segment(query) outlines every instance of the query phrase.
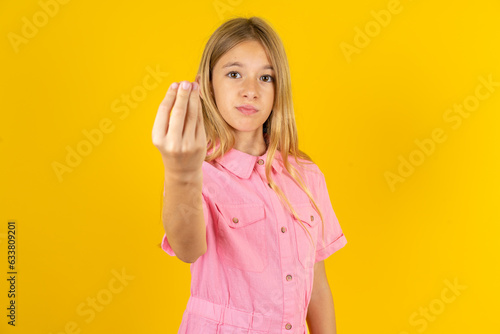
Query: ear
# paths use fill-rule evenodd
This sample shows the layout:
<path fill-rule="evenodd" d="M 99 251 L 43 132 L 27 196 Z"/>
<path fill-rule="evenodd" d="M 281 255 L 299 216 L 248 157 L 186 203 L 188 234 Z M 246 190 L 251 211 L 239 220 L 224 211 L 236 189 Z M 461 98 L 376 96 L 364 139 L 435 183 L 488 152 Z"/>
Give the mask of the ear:
<path fill-rule="evenodd" d="M 201 77 L 199 74 L 197 76 L 196 74 L 195 81 L 198 85 L 200 92 L 201 93 L 201 87 L 200 83 Z M 203 102 L 203 98 L 201 94 L 200 94 L 200 98 Z"/>
<path fill-rule="evenodd" d="M 209 91 L 212 96 L 214 95 L 212 83 L 210 82 L 209 81 L 208 87 Z M 195 78 L 195 83 L 196 81 L 201 88 L 200 82 L 201 80 L 201 75 L 197 74 Z"/>

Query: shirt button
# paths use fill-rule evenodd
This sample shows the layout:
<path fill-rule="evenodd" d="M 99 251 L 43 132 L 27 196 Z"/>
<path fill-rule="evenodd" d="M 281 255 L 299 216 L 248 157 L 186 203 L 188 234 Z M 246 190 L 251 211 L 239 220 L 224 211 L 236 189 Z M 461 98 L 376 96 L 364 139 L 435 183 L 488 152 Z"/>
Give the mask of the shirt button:
<path fill-rule="evenodd" d="M 287 228 L 283 226 L 282 228 L 281 226 L 281 232 L 284 233 L 287 231 Z"/>
<path fill-rule="evenodd" d="M 235 217 L 231 220 L 235 223 L 238 223 L 239 221 L 237 217 Z"/>
<path fill-rule="evenodd" d="M 310 217 L 311 221 L 314 221 L 314 216 L 312 214 Z"/>
<path fill-rule="evenodd" d="M 260 159 L 256 162 L 260 165 L 264 164 L 264 160 L 262 159 Z"/>
<path fill-rule="evenodd" d="M 292 280 L 292 276 L 291 275 L 287 275 L 286 278 L 287 281 L 291 281 Z"/>
<path fill-rule="evenodd" d="M 292 326 L 290 323 L 287 323 L 285 326 L 286 329 L 289 330 L 293 327 Z"/>

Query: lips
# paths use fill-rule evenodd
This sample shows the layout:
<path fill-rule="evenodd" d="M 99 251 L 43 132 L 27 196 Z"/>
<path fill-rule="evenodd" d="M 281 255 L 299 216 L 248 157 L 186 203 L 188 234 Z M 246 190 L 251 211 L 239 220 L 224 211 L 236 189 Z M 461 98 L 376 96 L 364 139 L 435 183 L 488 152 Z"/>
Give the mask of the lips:
<path fill-rule="evenodd" d="M 241 105 L 237 107 L 236 107 L 239 111 L 243 113 L 249 115 L 247 114 L 252 114 L 257 112 L 258 111 L 254 106 L 250 105 Z"/>

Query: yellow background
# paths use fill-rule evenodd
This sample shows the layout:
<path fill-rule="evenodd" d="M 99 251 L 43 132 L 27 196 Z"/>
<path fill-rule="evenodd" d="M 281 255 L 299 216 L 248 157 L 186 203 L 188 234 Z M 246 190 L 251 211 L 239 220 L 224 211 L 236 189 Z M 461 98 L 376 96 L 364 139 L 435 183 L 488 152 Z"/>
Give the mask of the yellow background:
<path fill-rule="evenodd" d="M 498 248 L 500 183 L 499 125 L 500 86 L 454 129 L 443 117 L 452 105 L 472 101 L 481 77 L 500 82 L 499 1 L 442 2 L 402 0 L 397 7 L 395 1 L 311 2 L 229 0 L 188 2 L 174 1 L 72 1 L 52 7 L 53 15 L 43 22 L 42 5 L 36 1 L 2 1 L 0 5 L 1 34 L 0 83 L 0 245 L 2 261 L 0 291 L 1 333 L 161 333 L 176 333 L 190 292 L 190 266 L 158 248 L 163 234 L 160 214 L 164 171 L 159 152 L 151 143 L 151 132 L 157 108 L 172 81 L 193 80 L 207 39 L 217 27 L 232 16 L 261 16 L 270 22 L 284 41 L 290 64 L 300 148 L 311 155 L 326 176 L 332 204 L 349 243 L 325 262 L 334 298 L 338 333 L 390 333 L 394 334 L 433 333 L 499 333 L 498 301 L 500 297 Z M 17 221 L 17 319 L 15 329 L 7 325 L 7 221 Z M 413 172 L 391 188 L 385 177 L 386 172 L 398 173 L 399 157 L 418 156 L 416 140 L 430 139 L 434 128 L 441 128 L 446 136 Z M 71 170 L 58 177 L 52 164 L 66 164 L 67 146 L 73 149 L 87 141 L 83 132 L 102 128 L 108 131 Z M 139 102 L 126 108 L 121 96 L 139 93 L 150 68 L 166 72 Z M 369 43 L 347 58 L 340 45 L 356 46 L 356 33 L 371 26 Z M 41 27 L 16 48 L 11 41 L 13 35 L 22 36 L 24 18 L 33 23 L 34 16 Z M 386 26 L 377 25 L 372 12 L 397 8 Z M 456 281 L 465 287 L 454 295 L 445 283 Z M 123 284 L 115 280 L 116 273 L 123 271 L 130 277 Z M 100 308 L 91 319 L 92 298 Z M 429 311 L 428 319 L 419 313 Z"/>

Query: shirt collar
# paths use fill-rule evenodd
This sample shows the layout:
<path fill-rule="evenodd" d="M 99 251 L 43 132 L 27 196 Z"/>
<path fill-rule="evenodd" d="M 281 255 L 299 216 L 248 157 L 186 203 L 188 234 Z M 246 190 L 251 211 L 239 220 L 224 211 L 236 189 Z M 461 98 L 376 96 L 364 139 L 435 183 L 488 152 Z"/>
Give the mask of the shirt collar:
<path fill-rule="evenodd" d="M 264 154 L 260 156 L 254 156 L 236 149 L 232 148 L 222 156 L 215 159 L 218 163 L 222 165 L 223 167 L 239 177 L 247 179 L 249 178 L 258 160 L 261 159 L 264 161 L 263 167 L 267 159 L 268 149 Z M 278 160 L 281 155 L 279 151 L 276 151 L 272 164 L 272 168 L 278 173 L 282 173 L 282 167 Z"/>

